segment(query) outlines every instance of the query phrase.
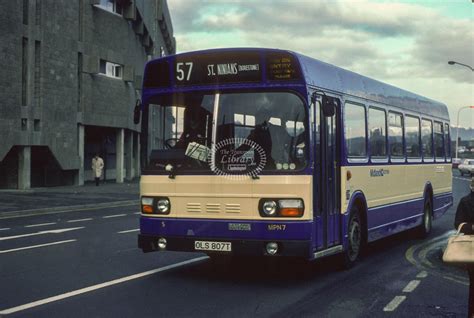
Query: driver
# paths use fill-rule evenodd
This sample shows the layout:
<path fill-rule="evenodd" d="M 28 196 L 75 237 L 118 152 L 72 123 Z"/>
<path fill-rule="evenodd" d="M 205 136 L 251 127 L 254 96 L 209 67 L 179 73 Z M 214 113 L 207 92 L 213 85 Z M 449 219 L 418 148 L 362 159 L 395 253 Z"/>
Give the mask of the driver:
<path fill-rule="evenodd" d="M 175 148 L 182 148 L 186 149 L 187 145 L 192 142 L 196 142 L 207 146 L 207 143 L 210 138 L 212 131 L 212 117 L 210 112 L 201 107 L 193 106 L 189 106 L 185 109 L 184 116 L 184 129 L 182 134 L 176 144 Z"/>

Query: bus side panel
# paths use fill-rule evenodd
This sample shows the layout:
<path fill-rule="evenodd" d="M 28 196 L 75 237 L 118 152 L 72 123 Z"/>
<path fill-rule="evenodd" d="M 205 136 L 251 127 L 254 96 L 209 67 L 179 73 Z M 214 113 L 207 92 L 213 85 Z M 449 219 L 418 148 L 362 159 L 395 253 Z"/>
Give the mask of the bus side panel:
<path fill-rule="evenodd" d="M 368 209 L 367 214 L 367 228 L 370 241 L 384 237 L 416 226 L 421 224 L 424 204 L 424 190 L 427 182 L 431 183 L 434 191 L 433 204 L 435 216 L 442 214 L 450 206 L 451 186 L 451 175 L 450 164 L 442 163 L 434 163 L 430 164 L 408 164 L 352 166 L 343 167 L 341 175 L 345 176 L 347 171 L 351 171 L 352 177 L 349 181 L 343 180 L 341 204 L 343 212 L 347 211 L 349 200 L 353 192 L 360 191 L 366 196 Z"/>

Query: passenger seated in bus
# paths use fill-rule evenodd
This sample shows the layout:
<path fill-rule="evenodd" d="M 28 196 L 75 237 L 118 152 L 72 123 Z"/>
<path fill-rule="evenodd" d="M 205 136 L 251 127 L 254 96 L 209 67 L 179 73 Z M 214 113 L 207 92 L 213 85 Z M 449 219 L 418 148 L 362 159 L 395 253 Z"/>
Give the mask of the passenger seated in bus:
<path fill-rule="evenodd" d="M 189 143 L 194 142 L 207 146 L 211 136 L 212 132 L 212 117 L 210 112 L 201 107 L 197 106 L 188 106 L 184 112 L 184 126 L 182 134 L 176 143 L 175 148 L 182 149 L 186 149 Z"/>
<path fill-rule="evenodd" d="M 257 111 L 255 115 L 256 119 L 256 125 L 247 138 L 253 141 L 265 150 L 266 158 L 266 167 L 273 169 L 276 165 L 276 163 L 287 163 L 290 159 L 289 155 L 290 149 L 290 142 L 291 138 L 280 119 L 280 125 L 272 123 L 272 113 L 268 107 L 262 106 Z"/>

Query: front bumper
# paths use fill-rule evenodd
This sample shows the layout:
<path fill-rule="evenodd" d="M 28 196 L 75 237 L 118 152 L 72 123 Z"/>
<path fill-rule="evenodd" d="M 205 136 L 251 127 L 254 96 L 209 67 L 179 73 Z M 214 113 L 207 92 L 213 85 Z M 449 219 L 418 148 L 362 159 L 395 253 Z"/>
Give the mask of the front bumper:
<path fill-rule="evenodd" d="M 266 255 L 266 244 L 270 242 L 278 243 L 278 256 L 290 256 L 311 257 L 313 251 L 314 223 L 310 221 L 304 221 L 244 220 L 198 219 L 157 218 L 142 216 L 140 220 L 140 233 L 138 237 L 138 247 L 145 252 L 159 251 L 158 238 L 165 238 L 167 242 L 166 250 L 173 251 L 202 252 L 195 250 L 194 241 L 228 242 L 232 243 L 232 252 L 223 252 L 203 251 L 207 254 L 215 253 L 235 255 Z"/>
<path fill-rule="evenodd" d="M 158 246 L 158 239 L 163 236 L 144 235 L 139 233 L 138 238 L 138 246 L 143 252 L 164 251 L 204 252 L 210 254 L 253 256 L 260 256 L 267 255 L 265 245 L 271 241 L 255 240 L 244 240 L 228 239 L 224 238 L 220 239 L 213 238 L 211 239 L 207 238 L 189 237 L 165 237 L 167 241 L 166 249 L 160 249 Z M 299 257 L 303 257 L 307 258 L 311 249 L 311 241 L 290 241 L 280 240 L 274 242 L 278 243 L 278 253 L 273 256 Z M 232 252 L 227 252 L 207 251 L 195 250 L 195 241 L 231 242 L 232 246 Z"/>

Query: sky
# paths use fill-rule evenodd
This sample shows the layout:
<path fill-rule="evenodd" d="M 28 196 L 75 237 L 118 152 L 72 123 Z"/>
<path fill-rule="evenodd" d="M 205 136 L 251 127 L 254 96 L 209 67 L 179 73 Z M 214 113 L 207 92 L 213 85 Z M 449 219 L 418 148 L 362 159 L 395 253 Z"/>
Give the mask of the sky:
<path fill-rule="evenodd" d="M 177 53 L 203 49 L 229 47 L 266 47 L 292 50 L 444 103 L 449 107 L 452 126 L 456 126 L 460 107 L 474 105 L 474 72 L 462 65 L 448 65 L 449 59 L 474 67 L 474 3 L 470 0 L 419 0 L 407 1 L 371 0 L 201 0 L 168 0 L 177 46 Z M 474 109 L 460 111 L 459 127 L 474 128 Z"/>

